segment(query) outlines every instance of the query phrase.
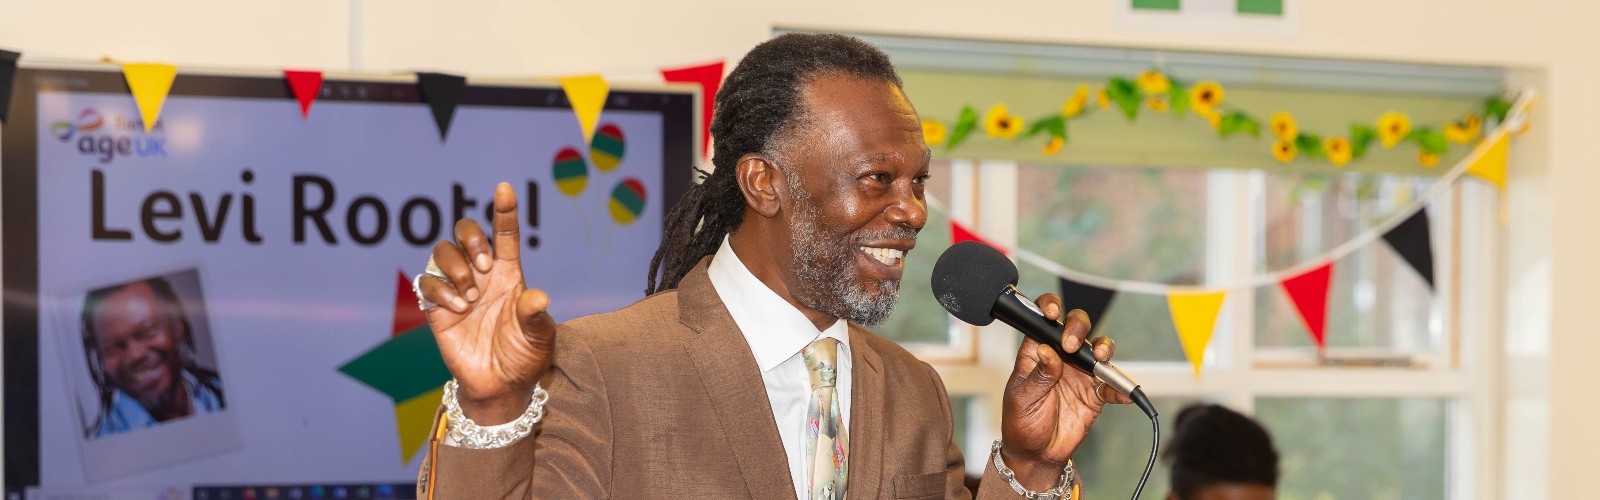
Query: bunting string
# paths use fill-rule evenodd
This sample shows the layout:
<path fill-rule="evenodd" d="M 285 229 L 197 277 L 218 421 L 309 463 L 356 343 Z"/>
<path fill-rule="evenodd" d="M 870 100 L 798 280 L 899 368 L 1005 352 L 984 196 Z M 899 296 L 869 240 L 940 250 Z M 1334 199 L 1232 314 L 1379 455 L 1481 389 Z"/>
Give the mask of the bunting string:
<path fill-rule="evenodd" d="M 1175 285 L 1157 282 L 1111 278 L 1072 269 L 1041 255 L 1022 248 L 1006 248 L 1006 252 L 1022 261 L 1061 277 L 1087 284 L 1118 291 L 1155 295 L 1167 295 L 1175 293 L 1189 293 L 1230 292 L 1275 285 L 1289 278 L 1301 275 L 1350 254 L 1379 238 L 1422 209 L 1447 190 L 1464 174 L 1484 160 L 1497 148 L 1503 150 L 1502 141 L 1509 141 L 1509 133 L 1522 129 L 1526 120 L 1526 113 L 1536 96 L 1536 91 L 1527 87 L 1519 93 L 1506 120 L 1498 125 L 1472 151 L 1429 187 L 1426 193 L 1382 222 L 1318 256 L 1295 266 L 1219 285 Z M 948 215 L 949 211 L 945 205 L 930 195 L 927 199 L 930 209 Z M 971 231 L 973 227 L 951 216 L 951 220 Z M 1496 184 L 1503 190 L 1504 184 Z"/>

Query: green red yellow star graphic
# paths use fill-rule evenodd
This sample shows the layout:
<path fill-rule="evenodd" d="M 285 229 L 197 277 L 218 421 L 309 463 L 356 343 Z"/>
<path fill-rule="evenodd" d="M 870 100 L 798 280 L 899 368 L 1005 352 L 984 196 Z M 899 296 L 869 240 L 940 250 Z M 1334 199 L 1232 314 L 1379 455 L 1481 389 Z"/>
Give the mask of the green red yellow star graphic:
<path fill-rule="evenodd" d="M 389 339 L 340 367 L 340 372 L 386 395 L 394 401 L 395 415 L 399 438 L 402 463 L 409 462 L 426 441 L 434 415 L 441 401 L 444 383 L 451 377 L 443 361 L 424 313 L 419 310 L 410 283 L 402 269 L 398 274 L 395 294 L 392 335 Z"/>

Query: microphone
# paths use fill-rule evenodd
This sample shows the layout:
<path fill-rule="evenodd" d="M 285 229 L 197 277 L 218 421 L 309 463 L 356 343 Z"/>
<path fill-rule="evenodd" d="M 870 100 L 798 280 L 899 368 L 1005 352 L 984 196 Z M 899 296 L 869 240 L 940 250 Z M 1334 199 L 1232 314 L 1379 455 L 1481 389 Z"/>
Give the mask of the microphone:
<path fill-rule="evenodd" d="M 1005 256 L 990 246 L 974 241 L 966 241 L 951 246 L 937 260 L 932 273 L 932 290 L 938 302 L 955 317 L 971 325 L 986 326 L 998 319 L 1038 342 L 1054 349 L 1063 360 L 1132 399 L 1133 403 L 1153 419 L 1157 416 L 1156 410 L 1137 383 L 1113 364 L 1096 360 L 1089 342 L 1074 353 L 1066 353 L 1061 346 L 1064 324 L 1059 320 L 1048 320 L 1034 302 L 1016 288 L 1019 276 L 1016 266 Z"/>

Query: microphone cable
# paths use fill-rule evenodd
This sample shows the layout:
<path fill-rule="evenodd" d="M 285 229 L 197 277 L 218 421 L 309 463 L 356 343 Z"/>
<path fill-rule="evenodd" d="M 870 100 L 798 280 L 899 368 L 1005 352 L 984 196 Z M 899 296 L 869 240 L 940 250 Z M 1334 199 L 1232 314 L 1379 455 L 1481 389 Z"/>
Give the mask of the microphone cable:
<path fill-rule="evenodd" d="M 1147 463 L 1132 495 L 1131 500 L 1138 500 L 1147 481 L 1152 471 L 1154 463 L 1157 459 L 1160 438 L 1159 415 L 1153 405 L 1140 388 L 1135 388 L 1129 395 L 1135 405 L 1146 413 L 1152 423 L 1152 444 L 1150 454 Z"/>
<path fill-rule="evenodd" d="M 1152 471 L 1153 465 L 1157 458 L 1157 452 L 1160 436 L 1158 416 L 1152 415 L 1150 420 L 1152 424 L 1152 444 L 1149 458 L 1132 496 L 1132 500 L 1138 500 L 1147 481 Z"/>

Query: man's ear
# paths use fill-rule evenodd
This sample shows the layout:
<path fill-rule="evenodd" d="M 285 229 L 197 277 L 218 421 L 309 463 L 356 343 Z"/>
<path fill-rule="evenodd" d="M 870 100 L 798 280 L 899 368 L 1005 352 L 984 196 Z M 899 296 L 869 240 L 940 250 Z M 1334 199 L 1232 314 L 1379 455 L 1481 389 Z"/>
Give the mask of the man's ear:
<path fill-rule="evenodd" d="M 748 207 L 764 217 L 774 217 L 778 214 L 781 204 L 779 187 L 784 181 L 777 165 L 763 155 L 751 153 L 742 156 L 736 166 L 735 177 Z"/>

